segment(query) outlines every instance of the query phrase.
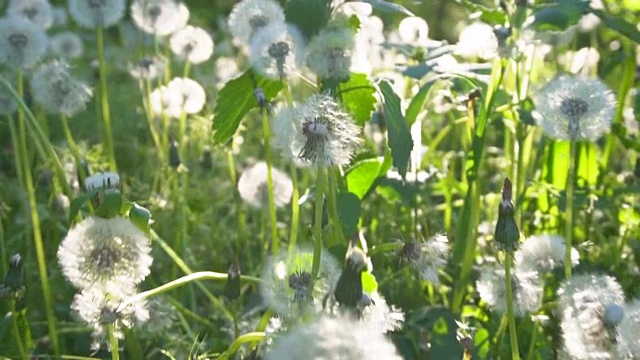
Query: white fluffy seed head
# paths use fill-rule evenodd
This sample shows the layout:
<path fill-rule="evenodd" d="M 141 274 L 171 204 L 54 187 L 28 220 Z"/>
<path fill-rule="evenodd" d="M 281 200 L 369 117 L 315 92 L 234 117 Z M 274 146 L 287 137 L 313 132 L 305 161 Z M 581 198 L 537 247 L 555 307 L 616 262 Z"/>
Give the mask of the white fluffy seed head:
<path fill-rule="evenodd" d="M 174 78 L 165 86 L 155 89 L 150 96 L 151 105 L 153 110 L 156 115 L 165 114 L 174 118 L 179 118 L 183 112 L 190 114 L 195 114 L 201 111 L 206 101 L 206 93 L 200 84 L 193 80 L 186 78 Z"/>
<path fill-rule="evenodd" d="M 289 77 L 298 73 L 304 60 L 305 51 L 304 46 L 304 41 L 301 33 L 295 26 L 282 23 L 275 23 L 264 27 L 252 37 L 249 53 L 249 60 L 255 70 L 266 77 L 279 79 Z"/>
<path fill-rule="evenodd" d="M 542 285 L 539 280 L 537 272 L 521 271 L 516 270 L 512 275 L 512 291 L 515 316 L 522 317 L 528 313 L 536 311 L 540 307 L 542 298 Z M 483 301 L 500 314 L 507 314 L 506 280 L 504 269 L 493 266 L 489 266 L 483 269 L 476 284 L 477 290 Z"/>
<path fill-rule="evenodd" d="M 124 17 L 126 0 L 69 0 L 69 12 L 73 20 L 80 26 L 93 29 L 100 27 L 106 28 L 115 25 Z"/>
<path fill-rule="evenodd" d="M 35 102 L 44 108 L 48 113 L 61 114 L 71 118 L 86 109 L 86 103 L 92 98 L 92 92 L 88 86 L 71 75 L 69 71 L 69 67 L 66 63 L 54 60 L 54 61 L 44 64 L 37 68 L 32 77 L 30 82 L 31 88 Z"/>
<path fill-rule="evenodd" d="M 172 35 L 170 39 L 170 46 L 173 53 L 179 58 L 194 64 L 199 64 L 209 59 L 213 53 L 213 41 L 210 35 L 202 28 L 190 26 L 186 26 Z"/>
<path fill-rule="evenodd" d="M 311 41 L 307 49 L 307 64 L 311 70 L 315 72 L 319 77 L 328 79 L 343 80 L 348 79 L 351 62 L 352 51 L 355 45 L 354 34 L 351 29 L 345 28 L 325 28 Z"/>
<path fill-rule="evenodd" d="M 160 76 L 164 75 L 164 71 L 166 66 L 166 60 L 161 57 L 147 57 L 140 59 L 137 63 L 129 65 L 129 71 L 130 75 L 136 79 L 143 80 L 154 80 Z"/>
<path fill-rule="evenodd" d="M 351 116 L 346 113 L 339 104 L 328 95 L 314 94 L 304 104 L 296 104 L 294 107 L 280 110 L 272 120 L 272 125 L 274 137 L 274 147 L 280 150 L 286 156 L 291 158 L 299 165 L 316 165 L 327 166 L 348 164 L 361 142 L 360 137 L 360 128 L 354 124 Z"/>
<path fill-rule="evenodd" d="M 616 359 L 615 333 L 609 330 L 604 318 L 605 308 L 611 304 L 624 304 L 624 296 L 621 285 L 613 278 L 605 275 L 589 274 L 573 275 L 570 280 L 563 283 L 558 292 L 558 300 L 565 351 L 573 359 Z"/>
<path fill-rule="evenodd" d="M 285 19 L 284 12 L 278 3 L 272 0 L 243 0 L 236 4 L 229 15 L 229 28 L 233 36 L 234 36 L 242 42 L 247 45 L 249 44 L 253 35 L 261 32 L 263 28 L 271 24 L 278 23 L 284 23 Z"/>
<path fill-rule="evenodd" d="M 623 305 L 623 311 L 624 315 L 618 326 L 618 338 L 620 350 L 620 353 L 628 354 L 630 359 L 636 359 L 640 358 L 640 336 L 637 335 L 640 334 L 640 299 L 635 299 Z"/>
<path fill-rule="evenodd" d="M 189 19 L 190 15 L 188 8 L 184 3 L 173 0 L 134 0 L 131 6 L 131 15 L 135 25 L 144 32 L 152 35 L 161 36 L 166 36 L 172 34 L 185 27 Z"/>
<path fill-rule="evenodd" d="M 267 164 L 261 161 L 243 171 L 238 181 L 238 190 L 242 199 L 248 204 L 255 208 L 262 209 L 268 209 L 268 193 Z M 271 168 L 275 207 L 280 208 L 286 206 L 291 200 L 293 189 L 293 185 L 291 180 L 287 174 L 273 167 Z"/>
<path fill-rule="evenodd" d="M 429 29 L 428 25 L 425 20 L 419 17 L 412 16 L 410 17 L 405 17 L 399 24 L 398 29 L 398 33 L 402 41 L 409 44 L 415 44 L 419 45 L 424 44 L 428 41 Z"/>
<path fill-rule="evenodd" d="M 146 235 L 127 219 L 122 217 L 116 217 L 108 219 L 96 217 L 88 217 L 73 226 L 59 246 L 57 256 L 64 275 L 75 286 L 80 289 L 97 288 L 105 292 L 116 293 L 121 289 L 133 288 L 149 274 L 152 261 L 150 243 Z"/>
<path fill-rule="evenodd" d="M 50 50 L 55 56 L 70 59 L 75 59 L 82 56 L 84 48 L 82 40 L 78 34 L 70 31 L 64 31 L 51 36 L 49 43 Z"/>
<path fill-rule="evenodd" d="M 582 140 L 595 141 L 610 130 L 616 106 L 615 96 L 605 84 L 597 78 L 591 78 L 569 75 L 560 75 L 547 83 L 535 97 L 538 125 L 542 127 L 545 134 L 553 139 Z"/>
<path fill-rule="evenodd" d="M 265 302 L 279 314 L 288 317 L 295 317 L 310 311 L 314 312 L 321 309 L 321 303 L 324 297 L 331 292 L 340 274 L 339 266 L 334 257 L 324 250 L 321 254 L 319 274 L 309 298 L 309 288 L 313 282 L 311 278 L 313 255 L 313 250 L 297 249 L 293 252 L 284 251 L 270 258 L 261 276 L 262 282 L 260 286 L 260 292 Z"/>
<path fill-rule="evenodd" d="M 101 173 L 97 173 L 87 177 L 85 180 L 84 185 L 86 190 L 89 191 L 100 188 L 109 189 L 114 189 L 119 190 L 121 185 L 120 182 L 120 177 L 117 173 L 109 172 L 105 172 Z"/>
<path fill-rule="evenodd" d="M 0 63 L 3 63 L 13 68 L 30 68 L 36 64 L 46 52 L 47 44 L 47 38 L 43 28 L 25 19 L 17 17 L 9 17 L 11 18 L 0 19 Z"/>
<path fill-rule="evenodd" d="M 53 22 L 53 12 L 52 7 L 47 0 L 12 0 L 9 5 L 7 12 L 7 16 L 14 16 L 23 18 L 45 29 L 49 28 Z"/>
<path fill-rule="evenodd" d="M 448 241 L 445 235 L 439 234 L 434 236 L 425 242 L 409 242 L 405 244 L 399 254 L 403 260 L 406 260 L 415 271 L 417 271 L 421 279 L 428 281 L 435 285 L 439 285 L 438 270 L 446 266 L 449 252 Z"/>
<path fill-rule="evenodd" d="M 369 324 L 340 316 L 336 317 L 325 315 L 320 317 L 311 323 L 301 323 L 293 327 L 286 333 L 275 339 L 273 347 L 265 354 L 265 360 L 331 359 L 374 359 L 397 360 L 403 359 L 398 355 L 394 345 L 383 333 Z"/>
<path fill-rule="evenodd" d="M 498 56 L 498 40 L 494 32 L 492 27 L 484 23 L 479 22 L 475 22 L 464 28 L 460 34 L 458 43 L 456 45 L 455 53 L 465 58 L 478 58 L 486 60 L 492 59 Z"/>
<path fill-rule="evenodd" d="M 519 249 L 515 254 L 515 261 L 520 270 L 544 272 L 550 271 L 564 264 L 565 256 L 565 244 L 564 239 L 561 235 L 542 234 L 540 235 L 533 235 L 527 238 L 521 245 Z M 572 249 L 572 266 L 579 264 L 579 254 L 577 250 Z"/>

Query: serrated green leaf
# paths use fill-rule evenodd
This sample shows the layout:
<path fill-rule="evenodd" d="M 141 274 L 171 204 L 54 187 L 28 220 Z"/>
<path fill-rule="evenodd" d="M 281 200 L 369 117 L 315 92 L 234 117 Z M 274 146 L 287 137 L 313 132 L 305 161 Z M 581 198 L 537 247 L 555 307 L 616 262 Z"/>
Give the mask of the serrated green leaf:
<path fill-rule="evenodd" d="M 355 194 L 361 201 L 367 193 L 368 193 L 378 176 L 381 163 L 376 157 L 372 159 L 367 159 L 360 161 L 352 166 L 345 174 L 346 181 L 349 192 Z"/>
<path fill-rule="evenodd" d="M 375 89 L 366 75 L 357 73 L 351 73 L 348 82 L 339 84 L 339 89 L 344 108 L 351 114 L 359 125 L 362 125 L 371 118 L 371 113 L 375 110 L 376 97 L 374 97 Z"/>
<path fill-rule="evenodd" d="M 331 14 L 331 0 L 289 0 L 285 6 L 285 16 L 286 22 L 297 26 L 308 39 L 314 36 L 326 25 L 330 18 Z"/>
<path fill-rule="evenodd" d="M 358 223 L 360 215 L 360 199 L 354 194 L 350 192 L 340 192 L 337 196 L 337 205 L 338 215 L 344 234 L 349 237 L 357 232 Z"/>
<path fill-rule="evenodd" d="M 377 291 L 378 285 L 377 281 L 375 277 L 372 273 L 371 273 L 367 271 L 361 273 L 363 292 L 369 294 L 370 294 L 376 291 Z"/>
<path fill-rule="evenodd" d="M 259 106 L 253 92 L 255 88 L 261 88 L 266 96 L 267 100 L 274 98 L 282 88 L 282 83 L 278 80 L 268 79 L 256 73 L 252 69 L 248 69 L 240 75 L 226 83 L 218 93 L 213 111 L 214 115 L 212 127 L 213 133 L 212 137 L 214 144 L 225 144 L 235 133 L 241 121 L 247 113 L 252 109 Z"/>
<path fill-rule="evenodd" d="M 590 11 L 601 19 L 606 26 L 615 31 L 640 44 L 640 31 L 635 27 L 631 24 L 627 22 L 620 16 L 613 16 L 608 14 L 604 11 L 599 9 L 591 9 Z M 640 9 L 640 2 L 637 2 L 637 5 Z"/>
<path fill-rule="evenodd" d="M 434 82 L 428 82 L 420 88 L 418 92 L 412 99 L 407 109 L 405 117 L 407 123 L 410 127 L 417 119 L 418 114 L 422 109 L 432 86 Z"/>
<path fill-rule="evenodd" d="M 409 128 L 401 111 L 400 103 L 400 99 L 395 93 L 387 80 L 381 82 L 379 86 L 384 99 L 384 113 L 388 133 L 389 143 L 393 160 L 393 165 L 397 168 L 400 175 L 404 178 L 407 172 L 410 155 L 413 148 L 413 141 L 410 134 Z"/>
<path fill-rule="evenodd" d="M 401 5 L 394 3 L 382 0 L 361 0 L 361 2 L 365 2 L 370 4 L 374 8 L 381 11 L 386 12 L 396 12 L 404 14 L 408 16 L 414 16 L 414 14 Z"/>

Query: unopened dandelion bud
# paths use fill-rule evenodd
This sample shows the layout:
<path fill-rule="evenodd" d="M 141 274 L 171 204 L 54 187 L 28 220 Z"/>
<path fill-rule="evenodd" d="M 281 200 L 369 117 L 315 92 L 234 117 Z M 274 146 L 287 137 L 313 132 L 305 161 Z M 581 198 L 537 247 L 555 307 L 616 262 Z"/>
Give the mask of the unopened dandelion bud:
<path fill-rule="evenodd" d="M 205 146 L 202 151 L 202 154 L 200 160 L 200 165 L 203 169 L 207 170 L 211 169 L 213 165 L 211 147 L 209 146 Z"/>
<path fill-rule="evenodd" d="M 20 254 L 16 253 L 10 259 L 9 264 L 9 268 L 4 280 L 3 286 L 2 288 L 10 293 L 14 293 L 24 290 L 23 260 Z"/>
<path fill-rule="evenodd" d="M 512 185 L 508 178 L 504 182 L 502 195 L 502 199 L 499 206 L 499 216 L 495 231 L 494 237 L 499 247 L 508 252 L 513 253 L 519 245 L 520 232 L 514 217 L 514 207 L 512 201 Z"/>
<path fill-rule="evenodd" d="M 177 169 L 181 164 L 181 163 L 177 141 L 173 140 L 170 142 L 169 155 L 169 164 L 172 168 Z"/>
<path fill-rule="evenodd" d="M 349 308 L 357 308 L 361 302 L 363 293 L 362 274 L 367 268 L 367 256 L 363 251 L 356 247 L 352 247 L 349 251 L 345 265 L 336 285 L 335 291 L 334 293 L 336 301 L 342 306 Z"/>
<path fill-rule="evenodd" d="M 240 286 L 241 288 L 240 277 L 241 273 L 240 264 L 237 259 L 233 259 L 230 265 L 227 273 L 228 275 L 224 290 L 224 295 L 227 299 L 232 301 L 238 299 L 240 296 Z"/>

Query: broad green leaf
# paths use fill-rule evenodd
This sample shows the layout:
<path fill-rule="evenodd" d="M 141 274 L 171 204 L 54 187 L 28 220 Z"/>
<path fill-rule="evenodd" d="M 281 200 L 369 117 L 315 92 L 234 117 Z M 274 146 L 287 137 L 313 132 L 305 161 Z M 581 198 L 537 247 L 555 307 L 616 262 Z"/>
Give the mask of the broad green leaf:
<path fill-rule="evenodd" d="M 387 80 L 381 82 L 379 86 L 384 99 L 384 112 L 386 124 L 388 132 L 389 144 L 393 160 L 393 165 L 398 168 L 398 171 L 403 178 L 406 176 L 410 155 L 414 145 L 410 133 L 409 128 L 401 111 L 400 103 L 400 99 Z"/>
<path fill-rule="evenodd" d="M 569 165 L 569 157 L 570 143 L 567 141 L 553 141 L 548 144 L 546 160 L 542 168 L 542 177 L 547 183 L 552 185 L 555 189 L 563 189 L 566 187 Z"/>
<path fill-rule="evenodd" d="M 414 14 L 401 5 L 391 2 L 380 0 L 361 0 L 361 2 L 369 3 L 372 7 L 378 10 L 385 12 L 396 12 L 404 14 L 408 16 L 414 16 Z"/>
<path fill-rule="evenodd" d="M 215 144 L 225 144 L 235 133 L 241 121 L 249 110 L 259 106 L 253 92 L 255 88 L 261 88 L 268 100 L 276 96 L 282 88 L 282 83 L 278 80 L 268 79 L 263 77 L 256 73 L 252 69 L 248 69 L 240 75 L 226 83 L 218 93 L 213 111 L 214 115 L 212 127 L 213 133 L 212 139 Z"/>
<path fill-rule="evenodd" d="M 350 192 L 342 192 L 337 195 L 337 205 L 338 215 L 344 234 L 349 237 L 357 232 L 358 223 L 360 215 L 360 199 L 354 194 Z"/>
<path fill-rule="evenodd" d="M 413 66 L 409 66 L 403 71 L 403 75 L 417 80 L 421 79 L 427 74 L 433 70 L 434 66 L 435 65 L 429 65 L 426 63 L 421 63 L 421 64 Z"/>
<path fill-rule="evenodd" d="M 417 120 L 418 115 L 422 109 L 432 86 L 434 82 L 428 82 L 420 88 L 418 92 L 412 99 L 408 107 L 405 115 L 407 124 L 410 126 Z"/>
<path fill-rule="evenodd" d="M 534 19 L 532 26 L 534 29 L 542 31 L 560 31 L 564 30 L 570 26 L 575 25 L 586 12 L 588 8 L 589 3 L 581 0 L 562 0 L 553 4 L 542 7 L 534 11 Z"/>
<path fill-rule="evenodd" d="M 361 201 L 374 184 L 378 176 L 381 165 L 380 161 L 376 158 L 366 159 L 359 162 L 352 166 L 345 174 L 347 186 L 350 193 L 354 193 Z"/>
<path fill-rule="evenodd" d="M 376 291 L 378 287 L 378 285 L 377 281 L 375 277 L 371 272 L 366 271 L 362 273 L 361 277 L 362 279 L 363 292 L 365 293 L 370 294 Z"/>
<path fill-rule="evenodd" d="M 375 89 L 365 74 L 351 73 L 348 82 L 339 84 L 339 89 L 342 99 L 343 105 L 348 112 L 352 114 L 358 125 L 362 125 L 370 119 L 372 113 L 375 109 L 376 98 L 374 97 Z"/>
<path fill-rule="evenodd" d="M 76 218 L 79 212 L 83 205 L 89 201 L 95 196 L 103 189 L 99 188 L 87 192 L 78 196 L 71 201 L 69 209 L 68 224 L 70 226 Z"/>
<path fill-rule="evenodd" d="M 122 194 L 118 190 L 112 189 L 105 189 L 103 193 L 100 206 L 96 210 L 95 214 L 100 217 L 105 218 L 112 218 L 121 214 L 120 212 L 122 208 L 123 200 Z"/>
<path fill-rule="evenodd" d="M 604 11 L 599 9 L 591 9 L 590 11 L 601 19 L 606 26 L 615 31 L 623 35 L 637 43 L 640 43 L 640 31 L 635 27 L 631 24 L 627 22 L 620 16 L 613 16 L 608 14 Z M 640 8 L 640 1 L 636 1 L 637 8 Z"/>
<path fill-rule="evenodd" d="M 576 168 L 577 182 L 578 186 L 595 186 L 599 175 L 599 169 L 598 162 L 599 156 L 595 144 L 588 142 L 583 142 L 578 144 L 578 152 L 577 150 L 578 163 Z"/>
<path fill-rule="evenodd" d="M 327 23 L 331 15 L 331 0 L 289 0 L 285 6 L 285 16 L 286 22 L 297 26 L 308 39 L 316 35 Z"/>
<path fill-rule="evenodd" d="M 146 208 L 139 205 L 137 203 L 133 202 L 129 211 L 129 217 L 132 223 L 142 231 L 149 235 L 150 232 L 151 212 Z"/>

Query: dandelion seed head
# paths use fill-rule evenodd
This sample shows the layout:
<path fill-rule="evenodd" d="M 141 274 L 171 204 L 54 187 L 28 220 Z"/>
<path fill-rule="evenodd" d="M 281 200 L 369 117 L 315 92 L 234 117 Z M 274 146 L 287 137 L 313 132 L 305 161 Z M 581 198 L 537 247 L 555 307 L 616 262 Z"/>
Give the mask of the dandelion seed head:
<path fill-rule="evenodd" d="M 362 143 L 359 137 L 360 129 L 353 122 L 351 116 L 347 114 L 337 102 L 327 95 L 313 94 L 304 104 L 298 104 L 292 109 L 284 109 L 277 113 L 271 122 L 274 130 L 274 147 L 281 150 L 285 156 L 290 157 L 299 165 L 308 165 L 312 164 L 326 166 L 348 164 L 356 149 Z"/>
<path fill-rule="evenodd" d="M 596 140 L 610 130 L 616 106 L 615 97 L 606 85 L 596 78 L 588 78 L 570 75 L 560 75 L 547 83 L 535 98 L 536 110 L 538 112 L 537 121 L 547 136 L 556 139 L 585 140 Z"/>
<path fill-rule="evenodd" d="M 476 22 L 469 25 L 463 29 L 459 36 L 459 40 L 456 46 L 455 54 L 456 54 L 465 58 L 478 58 L 486 60 L 492 59 L 498 56 L 498 40 L 492 27 L 486 24 L 480 22 Z"/>
<path fill-rule="evenodd" d="M 538 278 L 538 274 L 534 272 L 516 270 L 512 275 L 512 291 L 515 316 L 524 317 L 527 313 L 536 311 L 541 306 L 542 292 L 542 286 Z M 506 314 L 507 310 L 506 285 L 504 269 L 493 266 L 488 266 L 482 270 L 476 285 L 479 294 L 483 301 L 500 314 Z"/>
<path fill-rule="evenodd" d="M 213 52 L 213 41 L 211 37 L 204 29 L 191 26 L 187 26 L 172 35 L 170 39 L 170 46 L 173 53 L 179 58 L 194 64 L 199 64 L 209 59 Z"/>
<path fill-rule="evenodd" d="M 52 7 L 48 1 L 44 0 L 14 0 L 11 1 L 7 10 L 7 16 L 14 16 L 23 18 L 31 22 L 44 29 L 49 28 L 53 22 L 53 12 Z"/>
<path fill-rule="evenodd" d="M 57 255 L 65 277 L 75 286 L 80 289 L 94 287 L 109 291 L 120 288 L 132 288 L 143 280 L 149 274 L 152 261 L 150 244 L 145 234 L 126 218 L 118 217 L 107 219 L 96 217 L 88 217 L 73 226 L 59 246 Z"/>
<path fill-rule="evenodd" d="M 86 103 L 92 98 L 92 92 L 88 86 L 71 75 L 69 71 L 69 67 L 66 63 L 55 60 L 39 66 L 33 74 L 30 84 L 35 102 L 42 106 L 48 113 L 61 114 L 70 117 L 78 114 L 86 109 Z"/>
<path fill-rule="evenodd" d="M 286 317 L 295 317 L 307 311 L 315 311 L 321 307 L 320 303 L 325 296 L 332 291 L 340 272 L 337 261 L 326 251 L 321 252 L 319 275 L 314 284 L 311 277 L 313 257 L 313 250 L 298 249 L 291 253 L 285 251 L 269 259 L 268 263 L 261 276 L 262 282 L 260 288 L 260 292 L 266 303 L 279 314 Z M 313 282 L 314 288 L 310 291 L 309 287 Z M 308 296 L 311 291 L 311 297 Z"/>
<path fill-rule="evenodd" d="M 0 63 L 4 63 L 13 68 L 29 68 L 35 65 L 46 52 L 47 44 L 47 38 L 43 28 L 25 19 L 17 17 L 0 19 Z"/>
<path fill-rule="evenodd" d="M 183 111 L 188 114 L 195 114 L 201 111 L 206 101 L 206 93 L 200 84 L 193 80 L 186 78 L 174 78 L 165 86 L 155 89 L 150 95 L 151 106 L 155 114 L 158 115 L 163 113 L 174 118 L 179 118 Z"/>
<path fill-rule="evenodd" d="M 285 78 L 295 74 L 300 70 L 304 57 L 304 41 L 302 36 L 298 29 L 294 26 L 282 23 L 276 23 L 264 27 L 252 38 L 249 53 L 249 59 L 254 69 L 263 75 L 270 78 Z"/>
<path fill-rule="evenodd" d="M 358 317 L 361 322 L 368 324 L 373 328 L 383 332 L 395 331 L 400 329 L 405 319 L 404 312 L 400 309 L 394 306 L 389 306 L 384 297 L 383 297 L 376 291 L 370 294 L 363 294 L 363 307 L 361 312 Z"/>
<path fill-rule="evenodd" d="M 80 26 L 93 29 L 99 27 L 107 28 L 116 24 L 121 20 L 124 15 L 126 2 L 125 0 L 69 0 L 69 12 L 73 20 Z"/>
<path fill-rule="evenodd" d="M 347 28 L 327 28 L 322 30 L 310 43 L 307 49 L 307 64 L 311 70 L 315 72 L 319 77 L 329 79 L 343 80 L 348 79 L 351 63 L 352 51 L 355 45 L 353 32 Z"/>
<path fill-rule="evenodd" d="M 86 178 L 84 184 L 86 190 L 89 191 L 96 189 L 102 188 L 107 189 L 115 189 L 119 190 L 121 186 L 120 181 L 120 177 L 117 173 L 109 172 L 105 172 L 101 173 L 97 173 Z M 75 176 L 75 168 L 73 172 Z"/>
<path fill-rule="evenodd" d="M 400 360 L 401 358 L 397 353 L 396 349 L 392 342 L 384 336 L 382 332 L 367 323 L 356 321 L 347 317 L 341 316 L 336 317 L 325 315 L 320 317 L 311 323 L 301 323 L 293 327 L 276 339 L 273 346 L 265 355 L 266 360 L 330 359 L 373 359 Z"/>
<path fill-rule="evenodd" d="M 144 32 L 152 35 L 161 36 L 166 36 L 172 34 L 185 27 L 190 17 L 190 13 L 187 7 L 184 3 L 171 0 L 135 0 L 131 6 L 131 15 L 135 25 Z"/>
<path fill-rule="evenodd" d="M 628 354 L 630 358 L 635 359 L 640 358 L 640 336 L 637 335 L 640 333 L 640 299 L 635 299 L 623 305 L 623 311 L 624 315 L 618 326 L 618 339 L 621 346 L 621 353 Z"/>
<path fill-rule="evenodd" d="M 620 284 L 610 276 L 594 274 L 579 274 L 564 282 L 558 292 L 558 300 L 565 351 L 574 359 L 611 359 L 616 358 L 615 341 L 615 333 L 610 332 L 605 317 L 606 307 L 624 303 L 624 295 Z"/>
<path fill-rule="evenodd" d="M 515 261 L 519 269 L 530 271 L 546 272 L 563 265 L 565 258 L 565 245 L 564 238 L 559 235 L 540 234 L 528 237 L 521 245 L 519 249 L 515 254 Z M 572 266 L 579 264 L 579 255 L 578 250 L 572 249 Z"/>
<path fill-rule="evenodd" d="M 70 31 L 65 31 L 52 35 L 49 41 L 49 46 L 52 53 L 56 56 L 68 59 L 75 59 L 81 57 L 83 54 L 84 48 L 82 40 L 78 34 Z"/>
<path fill-rule="evenodd" d="M 429 29 L 428 25 L 425 20 L 419 17 L 412 16 L 410 17 L 406 17 L 399 23 L 398 32 L 401 40 L 406 43 L 413 44 L 425 44 L 428 40 Z"/>
<path fill-rule="evenodd" d="M 238 190 L 242 199 L 253 207 L 260 209 L 268 209 L 267 163 L 261 161 L 243 171 L 238 181 Z M 273 186 L 274 202 L 277 209 L 286 206 L 291 200 L 293 189 L 292 181 L 287 174 L 273 167 L 271 168 Z"/>
<path fill-rule="evenodd" d="M 143 80 L 153 80 L 164 74 L 164 72 L 166 65 L 166 60 L 161 57 L 145 57 L 140 59 L 137 63 L 129 65 L 129 74 L 136 79 Z"/>
<path fill-rule="evenodd" d="M 229 15 L 229 28 L 233 36 L 237 38 L 245 44 L 249 44 L 253 36 L 261 31 L 265 27 L 271 24 L 286 22 L 283 10 L 277 2 L 270 0 L 243 0 L 236 4 Z"/>
<path fill-rule="evenodd" d="M 448 240 L 445 235 L 439 234 L 434 236 L 425 242 L 414 242 L 416 241 L 407 242 L 400 251 L 400 256 L 407 261 L 414 270 L 417 271 L 421 279 L 428 281 L 435 285 L 439 284 L 438 274 L 437 270 L 446 267 L 449 250 L 448 245 Z"/>

